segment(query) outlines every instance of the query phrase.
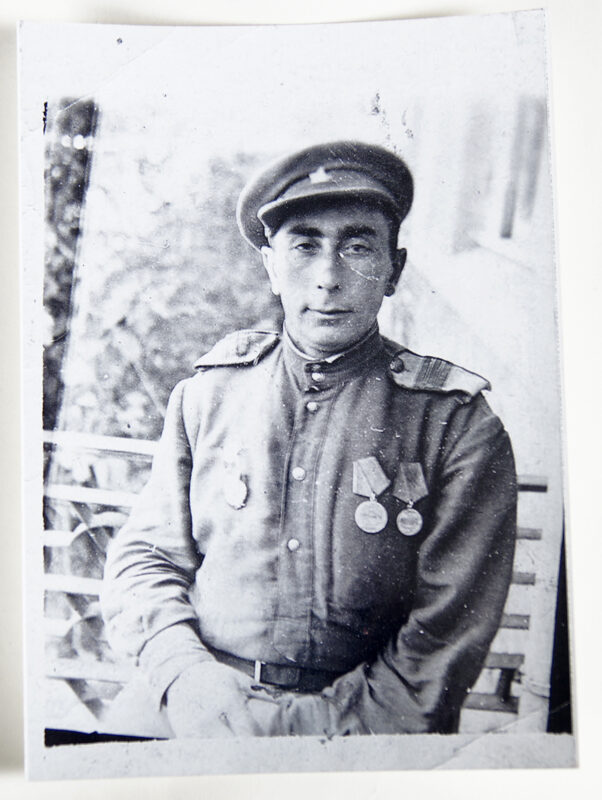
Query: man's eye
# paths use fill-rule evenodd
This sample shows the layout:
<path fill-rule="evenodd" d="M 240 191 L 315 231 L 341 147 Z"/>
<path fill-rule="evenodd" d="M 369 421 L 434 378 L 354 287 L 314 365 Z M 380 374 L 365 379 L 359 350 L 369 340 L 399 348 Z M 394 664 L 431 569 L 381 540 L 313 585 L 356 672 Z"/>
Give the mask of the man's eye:
<path fill-rule="evenodd" d="M 347 255 L 366 255 L 374 252 L 371 246 L 363 242 L 351 242 L 344 245 L 341 249 L 342 254 Z"/>
<path fill-rule="evenodd" d="M 317 247 L 316 243 L 309 240 L 305 240 L 294 243 L 294 250 L 299 251 L 305 253 L 312 253 L 316 251 Z"/>

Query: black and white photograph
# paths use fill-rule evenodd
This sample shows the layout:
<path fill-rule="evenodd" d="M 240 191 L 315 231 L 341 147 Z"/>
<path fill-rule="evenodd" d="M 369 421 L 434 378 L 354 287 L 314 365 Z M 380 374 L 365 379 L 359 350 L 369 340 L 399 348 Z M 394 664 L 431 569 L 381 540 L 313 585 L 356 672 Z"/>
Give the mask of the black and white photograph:
<path fill-rule="evenodd" d="M 28 775 L 40 779 L 272 772 L 570 767 L 576 764 L 566 558 L 560 347 L 545 11 L 524 11 L 493 15 L 309 25 L 189 27 L 23 23 L 19 32 L 24 321 L 26 748 Z"/>

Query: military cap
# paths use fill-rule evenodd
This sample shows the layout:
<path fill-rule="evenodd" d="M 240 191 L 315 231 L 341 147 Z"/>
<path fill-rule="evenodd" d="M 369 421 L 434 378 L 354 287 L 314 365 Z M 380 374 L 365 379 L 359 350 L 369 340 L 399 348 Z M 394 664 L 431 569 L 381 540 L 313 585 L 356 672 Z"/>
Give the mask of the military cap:
<path fill-rule="evenodd" d="M 288 210 L 318 199 L 369 199 L 385 206 L 399 223 L 405 218 L 411 206 L 413 194 L 413 181 L 410 171 L 401 158 L 383 147 L 356 141 L 341 141 L 312 146 L 273 162 L 252 178 L 242 191 L 237 205 L 237 221 L 243 237 L 257 250 L 267 244 L 266 229 L 272 229 L 280 223 Z"/>

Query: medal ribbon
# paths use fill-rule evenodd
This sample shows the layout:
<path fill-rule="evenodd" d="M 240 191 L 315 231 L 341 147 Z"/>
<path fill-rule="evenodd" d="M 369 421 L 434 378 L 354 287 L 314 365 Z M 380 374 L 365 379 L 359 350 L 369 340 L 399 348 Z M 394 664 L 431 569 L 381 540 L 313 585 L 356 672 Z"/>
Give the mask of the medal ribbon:
<path fill-rule="evenodd" d="M 386 475 L 375 457 L 371 456 L 353 462 L 353 492 L 358 495 L 370 498 L 374 498 L 382 493 L 392 483 Z"/>
<path fill-rule="evenodd" d="M 428 489 L 423 472 L 422 465 L 418 462 L 400 463 L 392 491 L 392 494 L 412 507 L 415 502 L 428 495 Z"/>

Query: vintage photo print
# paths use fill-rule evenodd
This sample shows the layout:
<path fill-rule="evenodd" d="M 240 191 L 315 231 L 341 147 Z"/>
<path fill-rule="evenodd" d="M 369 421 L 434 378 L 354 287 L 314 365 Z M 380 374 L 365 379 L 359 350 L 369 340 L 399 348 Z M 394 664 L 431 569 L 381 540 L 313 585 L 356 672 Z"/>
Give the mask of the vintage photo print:
<path fill-rule="evenodd" d="M 21 24 L 20 35 L 22 278 L 24 306 L 26 733 L 28 772 L 34 779 L 220 773 L 574 766 L 567 602 L 553 202 L 544 12 L 532 11 L 478 17 L 298 26 L 180 27 Z"/>

